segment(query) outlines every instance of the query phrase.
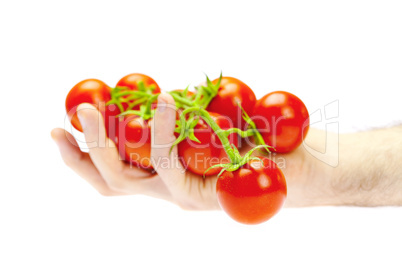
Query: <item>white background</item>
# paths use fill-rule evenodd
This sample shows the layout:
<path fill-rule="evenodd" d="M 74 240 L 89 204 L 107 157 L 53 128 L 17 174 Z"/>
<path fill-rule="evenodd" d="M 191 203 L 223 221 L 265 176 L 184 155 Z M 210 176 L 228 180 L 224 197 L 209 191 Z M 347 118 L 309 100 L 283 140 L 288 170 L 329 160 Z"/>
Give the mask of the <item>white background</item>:
<path fill-rule="evenodd" d="M 104 198 L 65 166 L 49 135 L 52 127 L 64 127 L 64 99 L 70 88 L 81 80 L 92 77 L 101 79 L 112 86 L 123 76 L 132 72 L 142 72 L 154 78 L 165 91 L 197 84 L 204 80 L 204 73 L 215 79 L 222 69 L 224 75 L 234 76 L 246 82 L 260 97 L 272 90 L 287 90 L 299 96 L 306 104 L 311 113 L 334 101 L 339 101 L 339 131 L 344 132 L 396 124 L 402 117 L 402 110 L 398 93 L 402 90 L 402 7 L 399 1 L 98 1 L 0 1 L 1 158 L 0 181 L 0 267 L 401 267 L 402 208 L 361 208 L 327 207 L 295 209 L 284 209 L 270 221 L 258 226 L 244 226 L 232 221 L 222 212 L 188 212 L 166 202 L 141 196 Z M 325 128 L 325 124 L 318 122 L 315 127 Z"/>

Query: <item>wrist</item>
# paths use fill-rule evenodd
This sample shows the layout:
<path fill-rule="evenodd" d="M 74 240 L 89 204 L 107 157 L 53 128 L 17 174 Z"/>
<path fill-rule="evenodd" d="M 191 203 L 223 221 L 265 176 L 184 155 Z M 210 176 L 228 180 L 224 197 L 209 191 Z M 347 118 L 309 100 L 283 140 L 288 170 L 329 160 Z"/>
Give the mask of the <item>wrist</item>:
<path fill-rule="evenodd" d="M 338 135 L 334 133 L 328 133 L 325 131 L 317 129 L 310 129 L 308 134 L 302 145 L 292 153 L 285 155 L 286 159 L 286 168 L 283 170 L 288 182 L 288 199 L 287 206 L 296 207 L 334 205 L 340 205 L 342 201 L 336 188 L 332 187 L 337 176 L 335 175 L 338 165 Z"/>

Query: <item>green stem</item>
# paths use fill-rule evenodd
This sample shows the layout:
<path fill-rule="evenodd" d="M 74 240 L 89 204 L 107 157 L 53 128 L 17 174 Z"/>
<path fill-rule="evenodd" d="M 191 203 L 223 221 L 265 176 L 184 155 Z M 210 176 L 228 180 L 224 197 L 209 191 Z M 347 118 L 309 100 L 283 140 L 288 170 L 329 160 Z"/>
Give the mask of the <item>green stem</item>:
<path fill-rule="evenodd" d="M 223 147 L 226 153 L 231 161 L 231 163 L 236 164 L 240 162 L 241 160 L 240 154 L 234 150 L 228 138 L 227 133 L 226 131 L 221 129 L 219 126 L 213 119 L 206 110 L 202 109 L 198 107 L 193 107 L 185 110 L 181 115 L 182 117 L 191 112 L 196 112 L 211 128 L 216 134 L 220 140 Z"/>
<path fill-rule="evenodd" d="M 124 113 L 124 109 L 121 103 L 122 102 L 120 102 L 116 99 L 112 99 L 106 103 L 106 106 L 113 104 L 117 105 L 117 106 L 122 114 L 123 111 Z"/>
<path fill-rule="evenodd" d="M 194 102 L 197 103 L 198 103 L 203 95 L 205 95 L 204 91 L 205 91 L 203 86 L 197 88 L 196 87 L 197 91 Z"/>
<path fill-rule="evenodd" d="M 128 91 L 123 91 L 123 92 L 115 94 L 113 97 L 117 99 L 118 98 L 120 98 L 128 95 L 132 95 L 132 92 Z"/>
<path fill-rule="evenodd" d="M 202 86 L 201 86 L 197 88 L 197 93 L 194 102 L 195 103 L 199 106 L 204 109 L 208 106 L 211 101 L 217 94 L 217 92 L 213 92 L 210 88 Z"/>
<path fill-rule="evenodd" d="M 160 94 L 156 94 L 154 95 L 148 99 L 148 102 L 146 103 L 146 107 L 142 117 L 146 120 L 152 118 L 152 114 L 151 110 L 152 111 L 151 107 L 153 103 L 154 102 L 155 102 L 159 95 Z"/>
<path fill-rule="evenodd" d="M 131 104 L 127 107 L 127 110 L 131 110 L 132 109 L 136 106 L 144 103 L 145 102 L 146 102 L 149 97 L 145 97 L 138 99 L 133 102 L 130 102 L 132 103 L 128 102 L 129 103 Z"/>
<path fill-rule="evenodd" d="M 130 95 L 130 97 L 135 99 L 136 98 L 144 97 L 145 96 L 149 96 L 153 94 L 151 94 L 146 92 L 134 91 L 124 91 L 120 93 L 119 93 L 114 96 L 115 98 L 119 98 Z"/>
<path fill-rule="evenodd" d="M 243 131 L 237 128 L 231 128 L 223 131 L 226 133 L 224 134 L 228 136 L 229 135 L 235 133 L 239 135 L 243 138 L 253 136 L 255 135 L 255 130 L 253 129 L 249 129 L 245 131 Z"/>
<path fill-rule="evenodd" d="M 169 92 L 170 95 L 174 98 L 175 102 L 178 102 L 185 105 L 190 107 L 194 107 L 194 102 L 187 99 L 179 96 L 176 94 L 172 94 Z"/>

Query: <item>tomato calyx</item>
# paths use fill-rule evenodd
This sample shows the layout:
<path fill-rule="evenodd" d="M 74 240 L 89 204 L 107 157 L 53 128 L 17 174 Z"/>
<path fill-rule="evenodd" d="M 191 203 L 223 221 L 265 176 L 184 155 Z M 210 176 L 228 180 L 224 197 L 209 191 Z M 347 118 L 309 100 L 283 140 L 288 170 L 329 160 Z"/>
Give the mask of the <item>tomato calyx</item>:
<path fill-rule="evenodd" d="M 206 109 L 209 104 L 212 100 L 218 93 L 220 86 L 222 78 L 222 73 L 221 73 L 218 81 L 217 84 L 213 84 L 209 78 L 210 77 L 206 76 L 206 86 L 202 85 L 194 88 L 197 90 L 197 93 L 194 100 L 196 104 L 201 107 L 205 109 Z"/>
<path fill-rule="evenodd" d="M 177 127 L 175 129 L 175 133 L 178 133 L 179 135 L 171 146 L 170 151 L 178 144 L 187 138 L 198 143 L 200 143 L 199 139 L 195 136 L 194 131 L 194 129 L 197 124 L 199 120 L 199 117 L 194 115 L 195 114 L 190 114 L 189 118 L 187 119 L 185 118 L 185 114 L 181 116 L 180 117 L 176 122 Z"/>
<path fill-rule="evenodd" d="M 217 84 L 212 83 L 208 76 L 206 76 L 206 86 L 202 85 L 195 87 L 196 91 L 196 95 L 188 95 L 188 86 L 183 92 L 174 91 L 168 92 L 174 99 L 178 108 L 186 109 L 187 108 L 197 107 L 205 109 L 208 105 L 218 93 L 219 88 L 222 77 L 222 72 Z"/>
<path fill-rule="evenodd" d="M 204 172 L 207 173 L 210 169 L 217 168 L 217 167 L 222 168 L 220 172 L 217 176 L 220 177 L 221 174 L 226 171 L 235 171 L 251 161 L 254 160 L 262 162 L 261 158 L 252 156 L 253 153 L 257 150 L 265 149 L 269 151 L 270 146 L 266 145 L 259 145 L 248 151 L 242 158 L 236 147 L 232 146 L 235 150 L 234 151 L 236 155 L 237 159 L 238 162 L 233 162 L 225 164 L 218 164 L 211 167 Z"/>
<path fill-rule="evenodd" d="M 145 104 L 141 104 L 139 110 L 125 110 L 127 111 L 121 113 L 118 115 L 117 116 L 135 115 L 139 116 L 145 120 L 149 120 L 149 119 L 153 118 L 153 117 L 155 113 L 155 109 L 152 109 L 152 105 L 157 99 L 159 95 L 160 94 L 155 94 L 157 95 L 152 95 L 152 96 L 148 98 Z"/>
<path fill-rule="evenodd" d="M 148 100 L 154 96 L 158 96 L 153 93 L 157 87 L 153 84 L 148 86 L 142 81 L 137 82 L 137 90 L 133 90 L 127 87 L 118 87 L 112 88 L 111 93 L 111 99 L 106 105 L 116 104 L 119 109 L 121 113 L 127 111 L 131 111 L 135 106 L 146 104 Z"/>
<path fill-rule="evenodd" d="M 190 96 L 188 89 L 189 89 L 189 86 L 187 86 L 183 91 L 179 90 L 172 91 L 168 92 L 174 99 L 176 103 L 176 107 L 179 109 L 184 109 L 187 107 L 191 107 L 195 105 L 194 100 L 195 96 L 191 94 Z"/>
<path fill-rule="evenodd" d="M 151 119 L 156 111 L 152 107 L 152 105 L 156 100 L 159 94 L 154 94 L 153 91 L 155 91 L 156 87 L 154 84 L 147 86 L 142 80 L 137 83 L 137 90 L 133 90 L 127 87 L 122 87 L 118 86 L 111 89 L 111 100 L 105 104 L 110 105 L 115 104 L 119 108 L 120 112 L 116 117 L 130 115 L 136 115 L 141 117 L 145 120 Z M 139 107 L 138 109 L 134 109 L 135 107 Z"/>

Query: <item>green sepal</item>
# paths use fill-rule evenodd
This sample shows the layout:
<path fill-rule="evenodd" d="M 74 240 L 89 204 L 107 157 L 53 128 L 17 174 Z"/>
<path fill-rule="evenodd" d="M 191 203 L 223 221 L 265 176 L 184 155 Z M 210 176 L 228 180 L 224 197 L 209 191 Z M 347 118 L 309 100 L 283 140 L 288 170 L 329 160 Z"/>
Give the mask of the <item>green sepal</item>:
<path fill-rule="evenodd" d="M 252 129 L 254 133 L 253 132 L 254 139 L 257 145 L 262 145 L 267 146 L 261 134 L 258 130 L 255 124 L 243 108 L 239 102 L 238 105 L 242 111 L 242 116 L 248 125 L 248 130 Z M 268 148 L 274 149 L 275 151 L 274 147 L 270 146 L 266 147 L 263 148 L 265 148 L 267 153 L 270 153 L 270 151 Z"/>
<path fill-rule="evenodd" d="M 177 126 L 175 129 L 175 131 L 179 130 L 179 135 L 173 143 L 170 149 L 169 154 L 170 154 L 173 148 L 187 137 L 186 134 L 186 128 L 185 130 L 186 125 L 186 121 L 185 116 L 181 115 L 179 118 L 179 120 L 176 120 L 176 124 Z"/>
<path fill-rule="evenodd" d="M 267 150 L 270 153 L 269 148 L 273 148 L 271 146 L 265 145 L 259 145 L 255 147 L 254 148 L 247 152 L 243 158 L 247 159 L 251 159 L 250 158 L 252 154 L 253 153 L 257 150 L 259 150 L 263 148 Z M 244 164 L 248 161 L 246 161 L 242 164 Z"/>
<path fill-rule="evenodd" d="M 189 86 L 189 84 L 183 91 L 182 93 L 183 97 L 187 97 Z"/>
<path fill-rule="evenodd" d="M 129 110 L 124 112 L 123 112 L 116 116 L 117 117 L 129 115 L 134 115 L 141 116 L 141 112 L 137 110 Z"/>
<path fill-rule="evenodd" d="M 221 174 L 225 171 L 235 171 L 244 165 L 251 160 L 258 160 L 262 161 L 260 158 L 256 157 L 251 157 L 252 154 L 257 150 L 261 149 L 262 148 L 266 148 L 269 152 L 268 148 L 270 148 L 270 146 L 266 145 L 261 145 L 257 146 L 249 151 L 242 157 L 240 155 L 237 149 L 232 144 L 232 149 L 234 149 L 235 154 L 239 156 L 240 157 L 240 161 L 239 163 L 235 163 L 219 164 L 212 166 L 205 171 L 203 176 L 205 177 L 205 174 L 210 170 L 214 168 L 221 168 L 223 169 L 219 172 L 218 177 L 219 178 Z"/>
<path fill-rule="evenodd" d="M 141 98 L 136 100 L 130 103 L 128 107 L 127 106 L 127 110 L 131 110 L 133 108 L 138 105 L 145 104 L 143 103 L 147 101 L 148 97 L 143 97 Z"/>
<path fill-rule="evenodd" d="M 195 136 L 194 131 L 195 130 L 189 130 L 188 135 L 188 137 L 189 139 L 198 143 L 201 143 L 199 139 Z"/>
<path fill-rule="evenodd" d="M 111 100 L 106 103 L 107 106 L 113 104 L 117 105 L 121 113 L 119 116 L 124 115 L 123 113 L 126 111 L 130 111 L 137 105 L 147 105 L 146 109 L 144 110 L 140 107 L 141 114 L 136 113 L 127 113 L 130 114 L 134 114 L 138 115 L 142 117 L 146 120 L 152 118 L 154 112 L 151 111 L 150 106 L 152 104 L 148 104 L 149 99 L 156 99 L 157 95 L 154 95 L 153 92 L 157 87 L 153 84 L 147 87 L 143 81 L 139 81 L 137 84 L 137 90 L 133 90 L 128 87 L 118 87 L 112 88 L 110 92 L 111 96 Z M 126 110 L 124 108 L 122 103 L 127 103 L 129 104 Z"/>
<path fill-rule="evenodd" d="M 111 100 L 106 103 L 106 106 L 113 104 L 118 105 L 116 106 L 120 109 L 119 110 L 121 113 L 124 112 L 124 109 L 121 103 L 121 102 L 118 101 L 114 99 Z"/>
<path fill-rule="evenodd" d="M 207 169 L 203 174 L 203 178 L 205 178 L 205 174 L 209 171 L 214 168 L 218 168 L 221 167 L 222 169 L 218 175 L 218 178 L 225 170 L 224 168 L 228 165 L 226 164 L 218 164 L 213 166 L 212 166 Z"/>

